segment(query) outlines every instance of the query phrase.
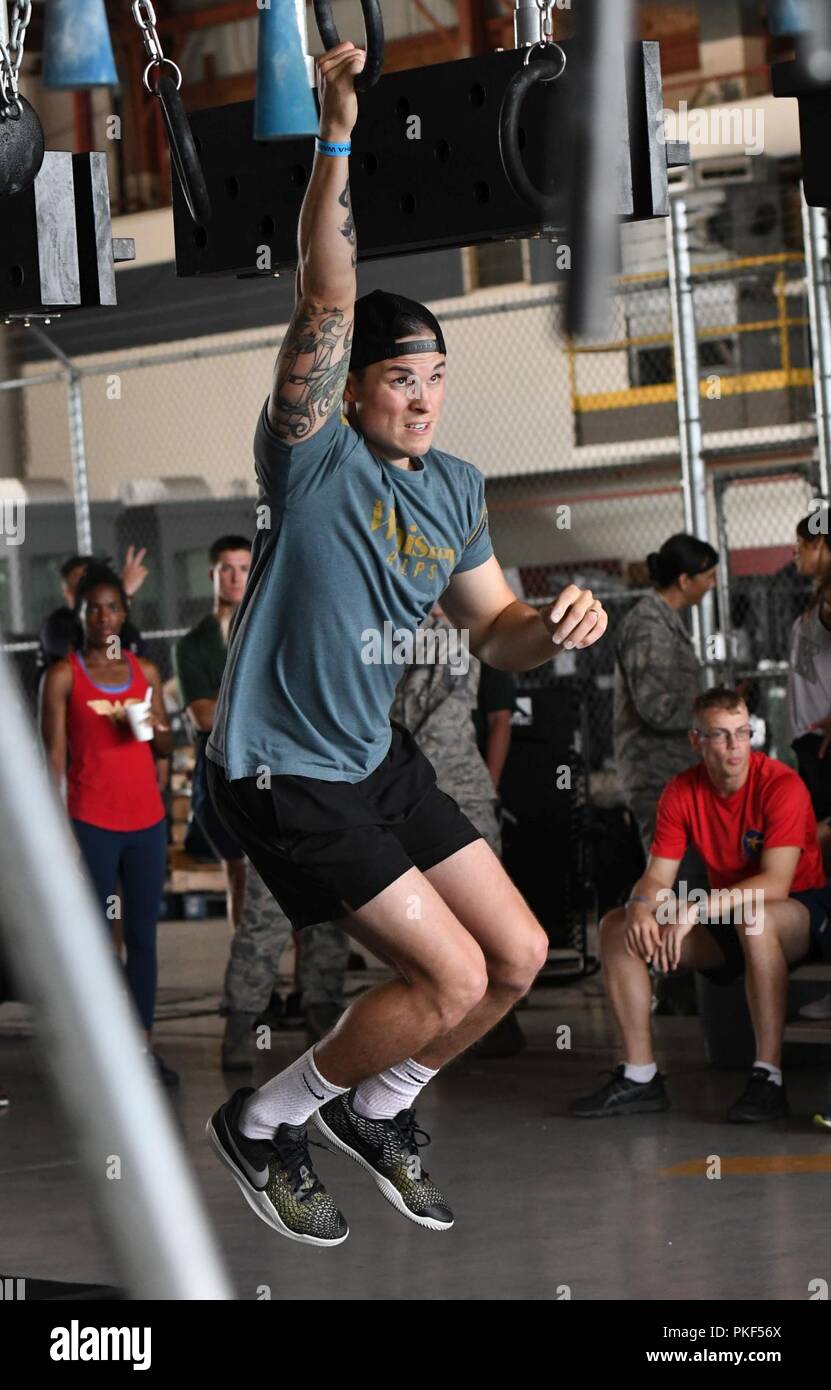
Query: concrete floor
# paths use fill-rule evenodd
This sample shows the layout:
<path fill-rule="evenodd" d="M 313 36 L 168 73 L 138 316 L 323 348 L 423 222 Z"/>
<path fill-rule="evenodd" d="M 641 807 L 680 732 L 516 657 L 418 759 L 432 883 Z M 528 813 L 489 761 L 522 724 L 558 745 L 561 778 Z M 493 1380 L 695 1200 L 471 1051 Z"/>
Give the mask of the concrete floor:
<path fill-rule="evenodd" d="M 616 1059 L 614 1030 L 598 978 L 567 988 L 538 987 L 519 1016 L 530 1047 L 516 1059 L 485 1062 L 469 1055 L 445 1070 L 423 1094 L 418 1118 L 433 1140 L 425 1162 L 456 1210 L 456 1228 L 446 1235 L 423 1232 L 393 1212 L 358 1166 L 323 1149 L 312 1149 L 318 1171 L 348 1218 L 352 1233 L 342 1247 L 329 1251 L 307 1248 L 279 1237 L 257 1220 L 204 1141 L 204 1121 L 225 1095 L 248 1078 L 224 1078 L 218 1065 L 222 1022 L 213 1012 L 229 939 L 224 922 L 214 920 L 160 925 L 161 983 L 155 1045 L 183 1077 L 172 1106 L 240 1300 L 255 1300 L 267 1284 L 273 1299 L 550 1300 L 570 1295 L 573 1299 L 808 1299 L 811 1279 L 831 1279 L 831 1218 L 827 1196 L 831 1138 L 811 1128 L 810 1116 L 825 1094 L 827 1075 L 813 1066 L 788 1073 L 793 1119 L 767 1128 L 723 1124 L 722 1113 L 743 1087 L 743 1074 L 713 1071 L 705 1061 L 698 1019 L 656 1019 L 656 1033 L 674 1107 L 668 1114 L 609 1121 L 569 1119 L 567 1099 L 594 1089 Z M 98 1225 L 67 1125 L 41 1075 L 27 1012 L 20 1005 L 0 1005 L 0 1082 L 12 1099 L 0 1122 L 0 1272 L 41 1278 L 117 1285 L 118 1275 Z M 304 1035 L 278 1034 L 274 1050 L 261 1056 L 257 1084 L 304 1050 Z M 350 975 L 349 990 L 361 988 L 381 972 Z M 557 1049 L 557 1028 L 571 1028 L 571 1050 Z M 719 1181 L 705 1176 L 712 1155 L 723 1162 Z"/>

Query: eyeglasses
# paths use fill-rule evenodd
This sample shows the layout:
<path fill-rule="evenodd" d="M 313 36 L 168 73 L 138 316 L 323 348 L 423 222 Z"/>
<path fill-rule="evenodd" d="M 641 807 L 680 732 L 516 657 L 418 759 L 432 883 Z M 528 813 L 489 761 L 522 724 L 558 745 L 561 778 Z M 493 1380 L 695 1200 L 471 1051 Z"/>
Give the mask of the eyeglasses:
<path fill-rule="evenodd" d="M 730 739 L 736 742 L 744 743 L 750 741 L 753 735 L 753 727 L 748 724 L 731 731 L 719 728 L 707 731 L 695 730 L 702 739 L 709 740 L 714 746 L 722 746 Z"/>

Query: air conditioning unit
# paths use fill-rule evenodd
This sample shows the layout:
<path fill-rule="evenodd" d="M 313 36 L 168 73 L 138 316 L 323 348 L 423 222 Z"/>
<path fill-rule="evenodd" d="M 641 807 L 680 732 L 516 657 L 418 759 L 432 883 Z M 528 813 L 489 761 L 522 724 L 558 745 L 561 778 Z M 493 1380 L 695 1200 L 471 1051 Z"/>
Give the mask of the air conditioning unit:
<path fill-rule="evenodd" d="M 715 213 L 715 222 L 716 238 L 730 254 L 740 257 L 771 256 L 786 250 L 783 195 L 781 185 L 765 186 L 755 185 L 733 186 L 727 192 L 724 213 Z"/>
<path fill-rule="evenodd" d="M 203 478 L 189 475 L 155 478 L 139 478 L 120 483 L 113 489 L 113 497 L 126 506 L 148 505 L 166 502 L 205 499 L 212 497 L 212 490 Z"/>
<path fill-rule="evenodd" d="M 0 478 L 0 499 L 8 501 L 40 503 L 67 502 L 72 500 L 72 491 L 64 480 L 47 478 L 9 478 Z"/>
<path fill-rule="evenodd" d="M 775 162 L 760 156 L 750 156 L 739 154 L 734 154 L 721 157 L 704 159 L 694 162 L 691 167 L 692 186 L 698 189 L 712 188 L 728 184 L 764 182 L 769 182 L 775 174 L 771 167 Z"/>

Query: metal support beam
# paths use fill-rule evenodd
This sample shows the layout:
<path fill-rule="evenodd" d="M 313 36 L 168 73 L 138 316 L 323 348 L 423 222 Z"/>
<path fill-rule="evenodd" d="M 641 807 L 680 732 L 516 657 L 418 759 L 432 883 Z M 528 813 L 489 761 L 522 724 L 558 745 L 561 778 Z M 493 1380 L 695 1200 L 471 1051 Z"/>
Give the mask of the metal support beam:
<path fill-rule="evenodd" d="M 572 272 L 567 286 L 566 333 L 571 337 L 607 337 L 610 312 L 609 293 L 611 279 L 620 269 L 620 232 L 618 218 L 622 190 L 615 186 L 621 170 L 620 150 L 624 142 L 629 153 L 626 67 L 632 29 L 632 0 L 580 0 L 573 48 L 577 96 L 570 109 L 569 134 L 570 153 L 568 242 L 572 253 Z M 630 162 L 626 195 L 632 201 L 632 175 Z"/>
<path fill-rule="evenodd" d="M 668 254 L 681 463 L 681 479 L 686 531 L 701 540 L 709 541 L 706 474 L 702 450 L 702 431 L 697 349 L 697 336 L 691 270 L 687 207 L 683 200 L 674 197 L 671 201 L 670 218 L 667 224 Z M 711 592 L 691 611 L 694 638 L 701 661 L 710 659 L 711 645 L 709 641 L 714 632 L 713 598 Z M 707 686 L 714 684 L 715 674 L 707 668 Z M 726 631 L 729 624 L 729 614 L 721 613 L 721 621 Z M 728 565 L 728 556 L 722 553 L 720 565 Z"/>
<path fill-rule="evenodd" d="M 726 518 L 725 496 L 728 483 L 723 477 L 715 477 L 714 482 L 714 501 L 716 514 L 717 544 L 721 558 L 717 571 L 716 586 L 719 604 L 719 611 L 722 616 L 721 629 L 725 638 L 725 650 L 717 655 L 725 660 L 727 679 L 732 683 L 736 680 L 733 658 L 732 639 L 730 569 L 729 562 L 729 541 Z"/>
<path fill-rule="evenodd" d="M 829 272 L 829 237 L 826 211 L 808 205 L 803 184 L 801 191 L 803 228 L 806 265 L 818 441 L 818 482 L 821 496 L 827 499 L 831 496 L 829 489 L 831 450 L 831 300 L 831 276 Z"/>
<path fill-rule="evenodd" d="M 79 554 L 92 554 L 92 534 L 83 413 L 82 376 L 73 362 L 43 329 L 36 324 L 32 324 L 29 330 L 40 340 L 52 356 L 62 363 L 66 371 L 70 450 L 72 466 L 77 549 Z"/>

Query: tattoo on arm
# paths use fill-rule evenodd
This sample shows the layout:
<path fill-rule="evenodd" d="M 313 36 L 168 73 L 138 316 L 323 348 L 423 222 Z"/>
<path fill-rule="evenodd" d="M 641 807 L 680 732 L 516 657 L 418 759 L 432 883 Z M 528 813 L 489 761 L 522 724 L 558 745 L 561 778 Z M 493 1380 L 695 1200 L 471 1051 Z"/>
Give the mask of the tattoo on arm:
<path fill-rule="evenodd" d="M 348 373 L 352 341 L 353 312 L 339 309 L 313 306 L 298 303 L 279 354 L 278 373 L 272 397 L 271 424 L 280 438 L 293 442 L 301 439 L 330 414 L 333 407 L 341 401 Z"/>
<path fill-rule="evenodd" d="M 338 200 L 341 205 L 347 210 L 347 217 L 340 229 L 341 233 L 348 241 L 352 249 L 351 262 L 353 270 L 357 266 L 356 233 L 350 198 L 349 183 L 348 178 L 346 184 Z"/>

